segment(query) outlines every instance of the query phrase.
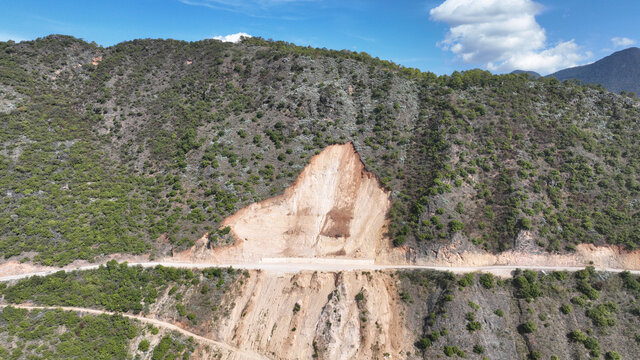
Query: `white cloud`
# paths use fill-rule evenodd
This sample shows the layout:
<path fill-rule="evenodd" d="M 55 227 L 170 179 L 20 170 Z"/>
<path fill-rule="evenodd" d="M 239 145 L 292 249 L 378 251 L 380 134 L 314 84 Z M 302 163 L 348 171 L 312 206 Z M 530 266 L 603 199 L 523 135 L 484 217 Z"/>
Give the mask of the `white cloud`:
<path fill-rule="evenodd" d="M 625 37 L 613 37 L 611 40 L 612 44 L 616 47 L 627 47 L 632 45 L 636 43 L 636 41 L 632 39 Z"/>
<path fill-rule="evenodd" d="M 219 40 L 224 42 L 228 42 L 237 43 L 243 38 L 245 37 L 247 38 L 251 38 L 252 36 L 248 34 L 243 32 L 238 32 L 240 33 L 236 33 L 222 36 L 222 35 L 213 36 L 212 39 Z"/>
<path fill-rule="evenodd" d="M 453 52 L 465 63 L 481 65 L 495 72 L 506 72 L 517 69 L 537 71 L 544 74 L 553 72 L 559 69 L 574 66 L 589 57 L 590 53 L 582 53 L 578 45 L 572 40 L 558 43 L 553 46 L 547 46 L 545 30 L 537 23 L 535 16 L 542 10 L 542 6 L 530 0 L 447 0 L 430 11 L 431 19 L 447 23 L 451 27 L 444 40 L 438 43 L 441 48 Z"/>

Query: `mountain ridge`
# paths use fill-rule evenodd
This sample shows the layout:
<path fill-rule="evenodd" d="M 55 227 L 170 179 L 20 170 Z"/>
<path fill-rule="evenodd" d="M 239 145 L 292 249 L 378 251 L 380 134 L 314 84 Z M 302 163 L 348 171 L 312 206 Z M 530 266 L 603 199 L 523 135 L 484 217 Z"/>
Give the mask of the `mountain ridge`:
<path fill-rule="evenodd" d="M 565 80 L 576 79 L 588 84 L 599 84 L 611 91 L 619 93 L 623 91 L 629 92 L 640 93 L 640 48 L 636 47 L 633 47 L 615 52 L 591 64 L 564 69 L 549 75 L 554 77 L 561 81 Z"/>

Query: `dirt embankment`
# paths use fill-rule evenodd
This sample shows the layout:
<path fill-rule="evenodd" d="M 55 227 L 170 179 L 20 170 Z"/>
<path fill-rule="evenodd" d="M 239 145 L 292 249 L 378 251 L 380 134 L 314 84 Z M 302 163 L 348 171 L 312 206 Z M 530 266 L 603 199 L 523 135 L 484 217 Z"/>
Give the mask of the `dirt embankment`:
<path fill-rule="evenodd" d="M 497 265 L 522 266 L 569 267 L 579 267 L 592 265 L 599 269 L 621 269 L 636 270 L 640 269 L 640 250 L 630 251 L 626 250 L 621 247 L 612 245 L 608 246 L 598 246 L 591 244 L 578 244 L 574 252 L 569 253 L 557 254 L 540 251 L 536 252 L 518 248 L 500 253 L 494 254 L 470 246 L 465 239 L 460 239 L 424 257 L 416 257 L 416 264 L 456 267 L 477 267 Z"/>
<path fill-rule="evenodd" d="M 233 308 L 227 317 L 219 322 L 216 330 L 208 336 L 244 350 L 251 350 L 279 359 L 311 358 L 315 353 L 319 359 L 359 359 L 382 358 L 385 353 L 391 354 L 393 358 L 402 358 L 402 354 L 414 346 L 405 336 L 403 307 L 400 303 L 395 281 L 388 273 L 380 272 L 371 273 L 361 272 L 328 273 L 310 272 L 282 275 L 266 272 L 252 271 L 249 279 L 233 299 Z"/>
<path fill-rule="evenodd" d="M 237 240 L 233 246 L 211 250 L 206 249 L 206 239 L 202 239 L 193 249 L 177 255 L 178 258 L 226 262 L 252 262 L 267 257 L 341 257 L 374 259 L 378 254 L 390 252 L 388 242 L 383 235 L 390 203 L 388 192 L 382 189 L 374 175 L 366 170 L 353 145 L 348 143 L 328 147 L 318 155 L 314 156 L 293 184 L 281 195 L 246 207 L 224 220 L 222 226 L 229 226 Z"/>

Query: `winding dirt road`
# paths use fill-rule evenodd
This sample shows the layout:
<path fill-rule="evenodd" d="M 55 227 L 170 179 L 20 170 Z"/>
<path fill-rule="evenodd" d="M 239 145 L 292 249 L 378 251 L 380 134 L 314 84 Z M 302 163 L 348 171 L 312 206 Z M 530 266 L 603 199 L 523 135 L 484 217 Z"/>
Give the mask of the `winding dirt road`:
<path fill-rule="evenodd" d="M 201 336 L 184 329 L 171 323 L 156 319 L 124 313 L 118 313 L 102 310 L 88 308 L 57 306 L 43 306 L 19 304 L 0 304 L 0 308 L 11 307 L 29 310 L 52 310 L 61 309 L 65 311 L 71 311 L 88 314 L 98 315 L 102 314 L 113 315 L 119 315 L 145 323 L 154 325 L 169 330 L 175 331 L 180 333 L 204 344 L 212 345 L 223 353 L 224 359 L 268 359 L 267 357 L 251 351 L 236 348 L 224 343 Z"/>

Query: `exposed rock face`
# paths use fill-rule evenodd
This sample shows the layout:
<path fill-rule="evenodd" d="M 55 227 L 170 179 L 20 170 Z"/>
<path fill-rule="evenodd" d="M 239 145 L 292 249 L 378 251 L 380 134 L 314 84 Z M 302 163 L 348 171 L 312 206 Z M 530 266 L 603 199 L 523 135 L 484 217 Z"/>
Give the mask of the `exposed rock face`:
<path fill-rule="evenodd" d="M 233 299 L 234 306 L 228 317 L 218 323 L 218 329 L 210 336 L 243 349 L 256 351 L 280 359 L 300 359 L 311 358 L 314 354 L 321 359 L 362 359 L 381 358 L 386 352 L 394 358 L 402 358 L 402 353 L 413 350 L 412 337 L 408 337 L 395 280 L 384 272 L 374 274 L 359 272 L 329 273 L 305 272 L 294 275 L 281 275 L 265 272 L 253 272 L 238 296 Z M 361 298 L 355 299 L 359 293 L 364 293 Z"/>
<path fill-rule="evenodd" d="M 237 246 L 241 247 L 242 261 L 264 257 L 329 257 L 375 258 L 376 253 L 388 246 L 383 236 L 387 212 L 390 206 L 389 194 L 383 190 L 375 176 L 366 170 L 352 143 L 347 144 L 330 146 L 312 158 L 310 163 L 302 172 L 292 186 L 285 190 L 284 194 L 246 207 L 224 221 L 222 226 L 230 226 L 234 235 L 239 239 Z"/>

